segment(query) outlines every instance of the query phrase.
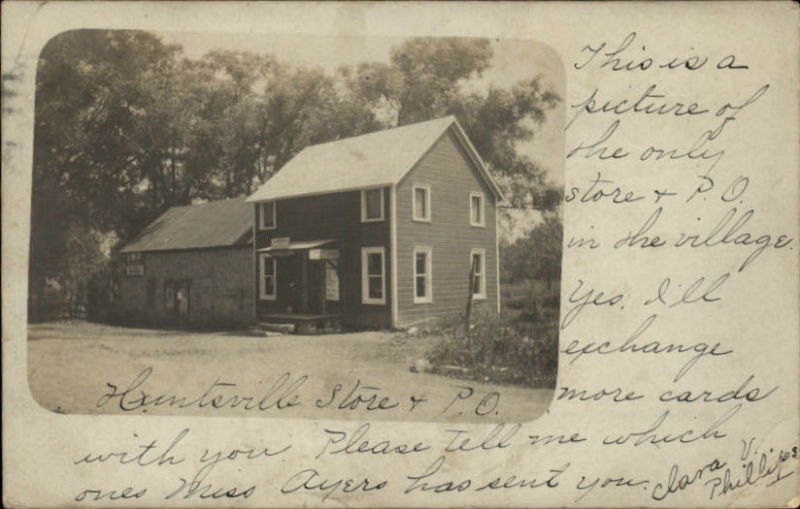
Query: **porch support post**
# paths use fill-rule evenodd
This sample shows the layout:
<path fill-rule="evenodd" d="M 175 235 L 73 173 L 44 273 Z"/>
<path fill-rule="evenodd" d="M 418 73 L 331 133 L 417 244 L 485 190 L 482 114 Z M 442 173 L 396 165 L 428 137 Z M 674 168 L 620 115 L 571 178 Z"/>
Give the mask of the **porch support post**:
<path fill-rule="evenodd" d="M 308 250 L 303 250 L 300 252 L 301 256 L 301 296 L 301 313 L 308 313 L 308 285 L 309 281 L 308 272 Z"/>
<path fill-rule="evenodd" d="M 325 314 L 327 312 L 326 308 L 327 288 L 327 264 L 324 260 L 317 263 L 319 267 L 320 274 L 319 275 L 321 283 L 320 284 L 319 307 L 321 314 Z"/>

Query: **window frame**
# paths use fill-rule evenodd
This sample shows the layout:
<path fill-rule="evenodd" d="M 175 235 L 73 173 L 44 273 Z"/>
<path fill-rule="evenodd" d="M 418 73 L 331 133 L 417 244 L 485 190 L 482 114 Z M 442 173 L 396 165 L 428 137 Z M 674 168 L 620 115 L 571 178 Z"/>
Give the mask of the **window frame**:
<path fill-rule="evenodd" d="M 143 252 L 125 253 L 125 276 L 133 276 L 137 277 L 146 275 L 144 256 Z"/>
<path fill-rule="evenodd" d="M 433 302 L 433 280 L 432 273 L 433 269 L 432 262 L 432 248 L 429 246 L 415 246 L 413 250 L 413 255 L 412 259 L 413 267 L 413 302 L 416 304 L 425 304 Z M 426 283 L 425 287 L 426 291 L 426 295 L 422 297 L 417 295 L 417 280 L 420 275 L 417 271 L 417 255 L 424 253 L 426 256 L 426 273 L 421 276 L 425 276 Z"/>
<path fill-rule="evenodd" d="M 418 222 L 431 222 L 432 215 L 431 202 L 431 186 L 428 184 L 416 183 L 412 185 L 412 220 Z M 425 210 L 427 213 L 427 217 L 418 217 L 416 204 L 417 202 L 417 189 L 421 189 L 425 191 Z"/>
<path fill-rule="evenodd" d="M 277 224 L 276 201 L 274 200 L 259 203 L 259 230 L 263 231 L 266 230 L 273 230 L 277 228 Z M 272 212 L 273 218 L 272 225 L 265 225 L 265 207 L 271 204 L 272 208 Z"/>
<path fill-rule="evenodd" d="M 481 192 L 476 192 L 474 191 L 469 193 L 469 222 L 470 226 L 479 227 L 485 227 L 486 225 L 485 210 L 486 212 L 485 199 L 485 195 Z M 474 222 L 473 217 L 473 198 L 479 198 L 480 202 L 480 222 Z"/>
<path fill-rule="evenodd" d="M 480 272 L 478 273 L 480 276 L 480 288 L 478 293 L 472 293 L 472 300 L 484 300 L 487 298 L 486 293 L 486 250 L 483 248 L 471 248 L 469 259 L 470 267 L 472 267 L 473 259 L 476 254 L 480 256 Z M 473 292 L 473 281 L 470 281 L 470 291 Z M 474 278 L 477 274 L 473 274 Z"/>
<path fill-rule="evenodd" d="M 361 252 L 362 253 L 361 260 L 362 304 L 375 305 L 386 305 L 386 260 L 385 247 L 381 246 L 372 246 L 370 247 L 362 247 Z M 381 298 L 372 298 L 369 294 L 369 283 L 370 277 L 377 277 L 374 275 L 370 276 L 368 272 L 369 267 L 368 260 L 370 254 L 381 254 Z"/>
<path fill-rule="evenodd" d="M 265 253 L 261 253 L 259 259 L 259 296 L 260 300 L 274 301 L 277 297 L 277 261 L 275 257 L 270 256 Z M 266 266 L 265 261 L 270 259 L 272 263 L 272 293 L 270 294 L 266 292 L 266 285 L 265 283 L 267 275 L 265 270 Z"/>
<path fill-rule="evenodd" d="M 378 188 L 370 188 L 361 190 L 361 223 L 374 222 L 381 222 L 385 220 L 385 210 L 384 191 L 382 186 Z M 366 194 L 371 191 L 379 191 L 380 201 L 380 216 L 377 218 L 367 218 L 367 203 Z"/>

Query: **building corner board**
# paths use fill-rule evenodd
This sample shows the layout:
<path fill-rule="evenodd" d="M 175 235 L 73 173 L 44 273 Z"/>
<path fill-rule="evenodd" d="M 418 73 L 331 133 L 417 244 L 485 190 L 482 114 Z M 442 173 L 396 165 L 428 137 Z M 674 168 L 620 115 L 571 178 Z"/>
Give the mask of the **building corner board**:
<path fill-rule="evenodd" d="M 399 309 L 398 300 L 398 286 L 397 275 L 398 271 L 397 262 L 397 216 L 396 209 L 397 205 L 396 194 L 397 194 L 396 185 L 392 185 L 390 189 L 390 243 L 391 277 L 391 311 L 390 324 L 391 328 L 398 328 L 398 313 Z"/>

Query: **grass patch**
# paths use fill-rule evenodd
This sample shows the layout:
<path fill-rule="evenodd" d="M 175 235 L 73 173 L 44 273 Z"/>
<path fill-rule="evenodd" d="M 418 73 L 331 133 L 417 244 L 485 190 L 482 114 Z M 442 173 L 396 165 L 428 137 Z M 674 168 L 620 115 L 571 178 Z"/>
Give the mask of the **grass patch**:
<path fill-rule="evenodd" d="M 531 387 L 551 387 L 555 385 L 558 357 L 558 340 L 557 313 L 540 311 L 538 320 L 530 321 L 520 314 L 514 316 L 504 313 L 473 313 L 471 329 L 467 335 L 463 315 L 454 315 L 443 321 L 437 332 L 438 338 L 426 357 L 436 373 L 489 383 L 516 384 Z"/>
<path fill-rule="evenodd" d="M 558 355 L 559 283 L 548 285 L 545 281 L 531 279 L 501 285 L 501 313 L 473 311 L 469 335 L 465 331 L 463 314 L 451 315 L 442 320 L 435 329 L 436 340 L 426 356 L 434 372 L 450 376 L 489 383 L 514 384 L 531 387 L 554 387 L 557 371 Z"/>

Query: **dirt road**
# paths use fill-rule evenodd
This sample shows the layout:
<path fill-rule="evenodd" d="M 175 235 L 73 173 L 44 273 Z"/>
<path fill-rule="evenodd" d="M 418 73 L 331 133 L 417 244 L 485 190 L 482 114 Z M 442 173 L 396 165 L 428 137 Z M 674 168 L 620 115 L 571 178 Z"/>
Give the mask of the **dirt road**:
<path fill-rule="evenodd" d="M 545 413 L 553 391 L 493 385 L 408 371 L 413 359 L 422 358 L 432 339 L 401 338 L 390 332 L 367 332 L 312 336 L 279 335 L 266 337 L 253 336 L 246 333 L 172 331 L 115 327 L 88 323 L 32 325 L 29 329 L 29 386 L 39 404 L 54 411 L 68 413 L 244 416 L 328 419 L 499 422 L 524 422 Z"/>

